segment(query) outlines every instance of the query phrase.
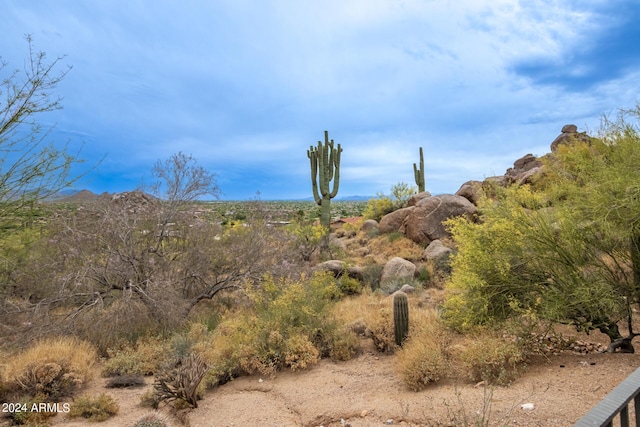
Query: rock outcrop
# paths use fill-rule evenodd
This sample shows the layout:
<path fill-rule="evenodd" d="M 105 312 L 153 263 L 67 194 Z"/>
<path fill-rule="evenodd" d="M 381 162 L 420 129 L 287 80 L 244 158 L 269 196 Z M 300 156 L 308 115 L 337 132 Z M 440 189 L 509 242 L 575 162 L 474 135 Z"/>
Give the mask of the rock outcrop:
<path fill-rule="evenodd" d="M 582 141 L 587 143 L 591 143 L 591 137 L 588 136 L 586 132 L 577 132 L 577 126 L 572 124 L 568 124 L 562 127 L 561 133 L 551 144 L 550 148 L 551 152 L 555 152 L 560 144 L 567 144 L 576 141 Z"/>
<path fill-rule="evenodd" d="M 439 195 L 430 197 L 422 200 L 415 206 L 407 216 L 404 222 L 404 232 L 407 237 L 419 244 L 429 244 L 431 241 L 450 236 L 443 223 L 443 222 L 450 218 L 461 216 L 466 216 L 471 219 L 475 217 L 476 208 L 471 202 L 462 196 L 450 195 Z"/>

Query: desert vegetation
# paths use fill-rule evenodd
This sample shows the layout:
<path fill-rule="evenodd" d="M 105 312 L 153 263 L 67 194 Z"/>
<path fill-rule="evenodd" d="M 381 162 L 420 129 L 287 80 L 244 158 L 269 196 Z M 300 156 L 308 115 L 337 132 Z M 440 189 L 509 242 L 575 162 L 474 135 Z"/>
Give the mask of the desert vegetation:
<path fill-rule="evenodd" d="M 638 108 L 604 123 L 599 137 L 564 145 L 543 159 L 544 169 L 530 184 L 486 185 L 480 189 L 477 218 L 457 217 L 448 220 L 450 256 L 426 258 L 424 244 L 413 241 L 401 232 L 384 233 L 364 219 L 380 220 L 384 215 L 406 207 L 415 189 L 401 182 L 392 188 L 393 198 L 380 195 L 366 204 L 362 221 L 328 228 L 329 200 L 336 195 L 341 147 L 324 156 L 335 169 L 335 191 L 324 192 L 331 178 L 319 183 L 321 212 L 311 213 L 287 206 L 285 224 L 272 223 L 285 207 L 257 200 L 243 203 L 202 203 L 204 197 L 215 198 L 219 193 L 215 174 L 200 167 L 196 159 L 181 152 L 153 165 L 156 185 L 136 191 L 105 196 L 85 203 L 48 202 L 40 192 L 15 192 L 31 186 L 27 172 L 9 168 L 23 187 L 3 188 L 0 213 L 0 278 L 0 401 L 68 403 L 91 378 L 91 368 L 101 356 L 102 375 L 122 377 L 119 382 L 135 384 L 140 376 L 154 376 L 154 393 L 144 399 L 148 406 L 170 405 L 176 409 L 195 408 L 206 391 L 245 374 L 270 376 L 281 370 L 303 370 L 324 358 L 342 361 L 358 356 L 363 340 L 371 340 L 379 352 L 396 354 L 397 374 L 410 390 L 422 390 L 446 378 L 506 385 L 519 375 L 528 357 L 540 350 L 533 338 L 553 330 L 555 324 L 570 324 L 581 330 L 599 330 L 611 338 L 610 351 L 633 351 L 633 309 L 640 297 L 640 204 Z M 70 415 L 100 421 L 118 412 L 118 404 L 107 395 L 78 397 L 71 405 Z M 398 258 L 414 267 L 410 276 L 384 277 L 383 270 L 391 258 Z M 44 150 L 59 159 L 44 174 L 67 173 L 69 156 Z M 0 145 L 14 140 L 11 122 L 0 127 Z M 46 419 L 24 419 L 24 413 L 12 411 L 13 423 L 46 423 Z M 314 178 L 323 162 L 309 151 Z M 46 79 L 51 68 L 38 66 L 34 71 Z M 422 150 L 419 184 L 424 185 Z M 56 102 L 42 104 L 41 110 L 56 108 Z M 43 81 L 29 76 L 35 86 Z M 48 83 L 53 87 L 64 74 Z"/>

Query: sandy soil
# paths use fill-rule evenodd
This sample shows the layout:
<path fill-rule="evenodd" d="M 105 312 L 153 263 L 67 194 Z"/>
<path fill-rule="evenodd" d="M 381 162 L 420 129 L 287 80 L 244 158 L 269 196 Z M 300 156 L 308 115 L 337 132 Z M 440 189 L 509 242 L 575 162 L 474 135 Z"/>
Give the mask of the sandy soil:
<path fill-rule="evenodd" d="M 407 391 L 396 374 L 394 356 L 378 355 L 371 346 L 356 359 L 338 363 L 326 360 L 305 371 L 279 373 L 275 378 L 243 377 L 208 392 L 197 408 L 186 413 L 182 424 L 194 427 L 267 426 L 287 427 L 342 426 L 356 427 L 394 425 L 413 426 L 448 426 L 473 425 L 484 414 L 488 414 L 489 425 L 507 426 L 570 426 L 640 365 L 640 356 L 633 354 L 596 354 L 582 355 L 569 353 L 548 357 L 540 357 L 530 362 L 526 373 L 508 387 L 491 388 L 474 384 L 445 381 L 420 392 Z M 104 389 L 105 379 L 96 377 L 85 393 L 94 395 L 106 391 L 120 403 L 119 415 L 97 425 L 107 427 L 130 427 L 149 410 L 139 406 L 140 396 L 151 387 L 152 379 L 148 377 L 146 387 L 133 389 Z M 69 420 L 58 414 L 52 425 L 72 427 L 88 425 L 87 421 Z M 164 413 L 172 426 L 181 425 L 165 408 Z M 533 410 L 522 409 L 521 404 L 533 403 Z M 490 412 L 482 409 L 486 403 L 490 404 Z M 467 424 L 461 417 L 467 415 Z"/>

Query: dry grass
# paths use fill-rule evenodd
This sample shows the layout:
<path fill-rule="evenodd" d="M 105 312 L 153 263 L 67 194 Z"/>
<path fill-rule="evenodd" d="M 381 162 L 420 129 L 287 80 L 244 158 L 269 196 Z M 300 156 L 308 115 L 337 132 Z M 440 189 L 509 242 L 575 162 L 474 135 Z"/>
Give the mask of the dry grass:
<path fill-rule="evenodd" d="M 7 361 L 6 384 L 9 391 L 23 391 L 34 397 L 38 392 L 54 399 L 71 394 L 75 389 L 88 381 L 91 377 L 91 369 L 97 358 L 96 349 L 88 343 L 72 337 L 58 337 L 43 340 L 39 342 L 22 352 L 9 357 Z"/>
<path fill-rule="evenodd" d="M 451 334 L 442 324 L 436 310 L 432 308 L 418 309 L 410 306 L 410 327 L 409 338 L 398 353 L 397 370 L 404 383 L 412 390 L 416 391 L 423 390 L 426 386 L 450 375 L 450 366 L 448 350 L 451 340 Z"/>

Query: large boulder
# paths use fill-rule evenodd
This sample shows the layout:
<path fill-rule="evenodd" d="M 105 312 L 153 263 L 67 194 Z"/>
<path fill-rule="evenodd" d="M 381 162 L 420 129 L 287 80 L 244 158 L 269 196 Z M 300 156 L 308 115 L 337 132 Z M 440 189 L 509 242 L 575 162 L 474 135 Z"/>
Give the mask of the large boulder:
<path fill-rule="evenodd" d="M 404 231 L 407 237 L 419 244 L 429 244 L 431 241 L 449 236 L 448 232 L 443 224 L 447 219 L 460 216 L 466 216 L 471 219 L 475 219 L 476 208 L 471 202 L 462 196 L 450 195 L 434 196 L 421 200 L 407 216 L 404 223 Z"/>
<path fill-rule="evenodd" d="M 482 182 L 473 180 L 464 183 L 455 194 L 455 195 L 463 197 L 470 201 L 472 204 L 477 205 L 479 198 L 479 194 L 482 188 Z"/>
<path fill-rule="evenodd" d="M 407 206 L 415 206 L 421 200 L 432 196 L 431 193 L 427 191 L 423 191 L 415 194 L 410 197 L 407 202 Z"/>
<path fill-rule="evenodd" d="M 411 262 L 400 257 L 394 257 L 388 261 L 383 268 L 381 278 L 381 283 L 386 283 L 394 281 L 408 280 L 412 280 L 416 270 L 416 266 Z"/>
<path fill-rule="evenodd" d="M 415 207 L 411 206 L 412 207 L 402 208 L 385 215 L 381 219 L 378 226 L 380 233 L 386 233 L 396 232 L 398 231 L 403 232 L 403 225 L 406 218 Z"/>
<path fill-rule="evenodd" d="M 588 143 L 591 143 L 591 138 L 584 132 L 577 132 L 577 125 L 569 124 L 562 127 L 561 133 L 551 144 L 550 148 L 551 152 L 555 152 L 559 145 L 571 143 L 575 141 L 580 141 Z"/>

